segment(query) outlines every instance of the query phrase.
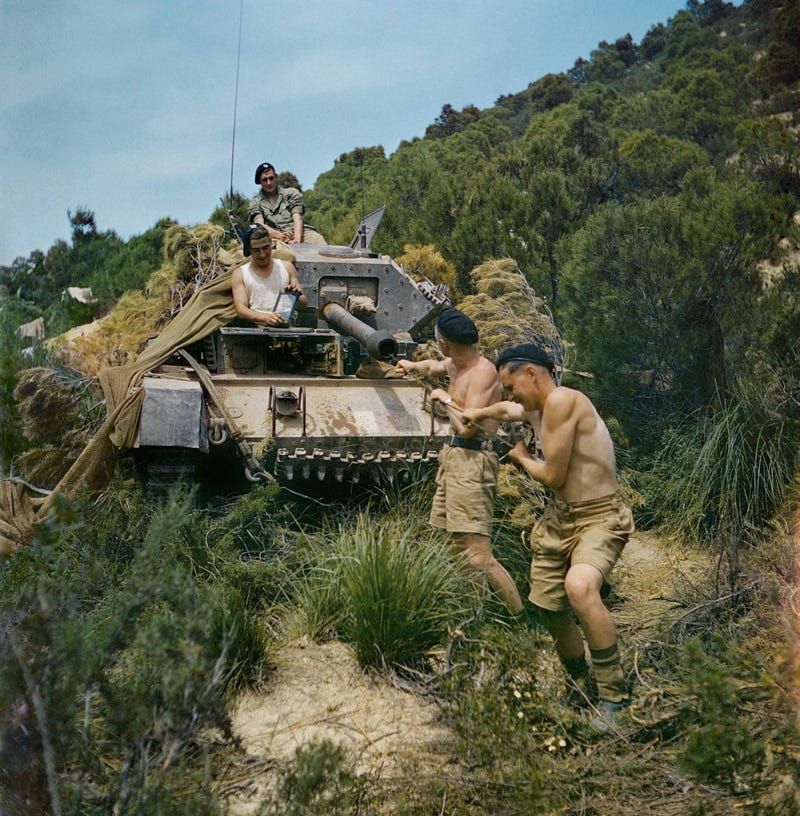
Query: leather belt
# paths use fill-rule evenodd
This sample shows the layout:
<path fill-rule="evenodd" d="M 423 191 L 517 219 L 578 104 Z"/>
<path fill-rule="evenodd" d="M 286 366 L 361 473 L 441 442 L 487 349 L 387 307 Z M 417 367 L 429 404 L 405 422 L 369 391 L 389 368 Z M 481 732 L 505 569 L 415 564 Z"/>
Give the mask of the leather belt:
<path fill-rule="evenodd" d="M 445 436 L 444 443 L 452 447 L 458 447 L 473 450 L 493 451 L 493 447 L 492 440 L 482 439 L 467 438 L 455 435 Z"/>

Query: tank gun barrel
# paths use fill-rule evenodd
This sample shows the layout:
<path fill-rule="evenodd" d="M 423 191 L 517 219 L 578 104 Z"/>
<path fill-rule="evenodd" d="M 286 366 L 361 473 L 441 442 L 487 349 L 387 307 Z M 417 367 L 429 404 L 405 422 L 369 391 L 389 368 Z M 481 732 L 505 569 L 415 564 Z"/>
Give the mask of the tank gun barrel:
<path fill-rule="evenodd" d="M 333 327 L 357 340 L 365 346 L 370 356 L 380 360 L 386 360 L 396 356 L 398 349 L 397 340 L 392 334 L 385 330 L 374 329 L 353 315 L 336 302 L 329 302 L 321 309 L 321 313 L 326 322 Z"/>

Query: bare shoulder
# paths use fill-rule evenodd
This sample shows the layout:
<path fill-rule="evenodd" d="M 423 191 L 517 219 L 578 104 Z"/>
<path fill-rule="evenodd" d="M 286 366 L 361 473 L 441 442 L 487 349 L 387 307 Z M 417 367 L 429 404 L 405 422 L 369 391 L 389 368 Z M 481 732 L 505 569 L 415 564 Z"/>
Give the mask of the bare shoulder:
<path fill-rule="evenodd" d="M 482 382 L 488 383 L 492 383 L 500 380 L 494 364 L 485 357 L 481 356 L 470 372 L 473 378 Z"/>
<path fill-rule="evenodd" d="M 580 392 L 565 386 L 558 386 L 552 392 L 548 398 L 546 404 L 547 408 L 552 408 L 562 410 L 574 407 L 579 398 L 583 396 Z"/>
<path fill-rule="evenodd" d="M 547 398 L 543 411 L 550 421 L 563 422 L 571 418 L 575 419 L 584 414 L 592 411 L 592 405 L 588 398 L 580 392 L 565 386 L 558 386 Z"/>
<path fill-rule="evenodd" d="M 584 427 L 586 421 L 595 422 L 599 417 L 597 410 L 589 397 L 577 390 L 560 385 L 548 398 L 546 405 L 548 415 L 557 421 L 564 421 L 571 420 L 581 423 Z"/>

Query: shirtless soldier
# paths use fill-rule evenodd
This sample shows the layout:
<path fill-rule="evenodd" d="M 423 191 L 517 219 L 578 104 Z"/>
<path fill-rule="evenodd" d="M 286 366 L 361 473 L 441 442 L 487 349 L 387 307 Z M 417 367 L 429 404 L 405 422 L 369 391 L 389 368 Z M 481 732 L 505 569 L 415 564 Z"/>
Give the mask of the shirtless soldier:
<path fill-rule="evenodd" d="M 414 362 L 402 359 L 396 366 L 397 373 L 415 372 L 427 377 L 449 377 L 449 391 L 438 387 L 430 393 L 431 400 L 445 405 L 453 433 L 448 437 L 440 455 L 435 494 L 430 515 L 430 524 L 448 531 L 456 551 L 465 553 L 471 566 L 485 576 L 493 589 L 515 616 L 523 612 L 523 604 L 513 579 L 507 571 L 492 555 L 491 534 L 498 470 L 498 456 L 477 425 L 466 426 L 461 417 L 462 410 L 468 408 L 479 409 L 499 400 L 502 393 L 496 368 L 475 349 L 479 334 L 472 320 L 457 309 L 447 307 L 440 312 L 435 329 L 436 338 L 445 359 Z M 486 422 L 485 430 L 495 431 L 498 423 Z"/>
<path fill-rule="evenodd" d="M 535 459 L 521 442 L 510 451 L 508 456 L 534 478 L 552 489 L 552 497 L 531 534 L 532 559 L 530 601 L 537 606 L 542 621 L 554 638 L 556 650 L 570 676 L 582 682 L 588 674 L 581 633 L 573 618 L 573 610 L 581 626 L 591 655 L 599 697 L 597 727 L 606 731 L 615 714 L 627 703 L 627 692 L 620 662 L 615 624 L 601 597 L 602 588 L 634 528 L 631 512 L 621 501 L 616 477 L 614 446 L 606 426 L 588 397 L 573 389 L 556 385 L 552 376 L 553 364 L 548 355 L 535 344 L 524 344 L 502 351 L 496 363 L 507 400 L 480 408 L 468 407 L 461 416 L 469 425 L 488 420 L 526 422 L 533 427 L 541 444 L 543 459 Z"/>

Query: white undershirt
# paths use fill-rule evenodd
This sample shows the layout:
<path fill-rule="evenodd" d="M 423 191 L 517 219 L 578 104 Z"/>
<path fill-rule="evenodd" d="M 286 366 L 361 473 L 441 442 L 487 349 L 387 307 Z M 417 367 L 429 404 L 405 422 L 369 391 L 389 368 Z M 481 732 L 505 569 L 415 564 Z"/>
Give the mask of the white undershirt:
<path fill-rule="evenodd" d="M 252 261 L 243 267 L 243 281 L 248 295 L 250 308 L 256 311 L 273 312 L 279 294 L 285 290 L 289 283 L 290 279 L 288 271 L 280 260 L 272 258 L 273 270 L 266 279 L 251 270 Z"/>

